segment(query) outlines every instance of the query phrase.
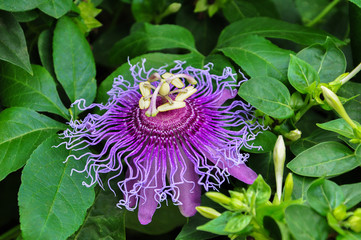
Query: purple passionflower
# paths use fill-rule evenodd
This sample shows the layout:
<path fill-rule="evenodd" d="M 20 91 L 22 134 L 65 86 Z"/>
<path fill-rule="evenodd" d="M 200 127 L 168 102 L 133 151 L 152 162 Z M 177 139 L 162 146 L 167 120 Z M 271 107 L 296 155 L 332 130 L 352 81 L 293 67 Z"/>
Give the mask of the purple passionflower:
<path fill-rule="evenodd" d="M 85 172 L 90 180 L 83 185 L 90 186 L 97 183 L 103 188 L 101 175 L 111 173 L 106 182 L 110 189 L 115 193 L 110 184 L 113 179 L 117 181 L 117 185 L 123 197 L 116 206 L 132 210 L 138 207 L 138 216 L 140 223 L 145 224 L 151 222 L 153 214 L 162 201 L 169 199 L 180 208 L 181 213 L 188 218 L 196 213 L 195 207 L 200 205 L 202 185 L 205 190 L 216 190 L 230 175 L 248 184 L 252 184 L 258 175 L 244 164 L 250 155 L 239 151 L 243 146 L 249 149 L 257 147 L 249 143 L 263 127 L 254 120 L 251 106 L 235 99 L 230 104 L 224 104 L 227 100 L 235 98 L 239 84 L 246 80 L 242 74 L 242 80 L 237 83 L 237 75 L 228 67 L 224 69 L 222 76 L 213 75 L 209 72 L 213 66 L 210 62 L 202 70 L 190 66 L 184 67 L 185 62 L 175 61 L 175 66 L 167 72 L 165 67 L 146 70 L 144 61 L 130 67 L 133 80 L 128 82 L 121 75 L 114 79 L 113 87 L 108 93 L 110 97 L 106 104 L 93 104 L 85 107 L 85 99 L 80 99 L 73 103 L 82 111 L 96 107 L 106 111 L 101 115 L 89 114 L 82 120 L 70 120 L 70 128 L 63 133 L 67 149 L 80 150 L 92 146 L 99 145 L 102 150 L 98 153 L 87 152 L 76 159 L 86 159 L 85 169 L 72 171 Z M 183 88 L 188 83 L 196 85 Z"/>

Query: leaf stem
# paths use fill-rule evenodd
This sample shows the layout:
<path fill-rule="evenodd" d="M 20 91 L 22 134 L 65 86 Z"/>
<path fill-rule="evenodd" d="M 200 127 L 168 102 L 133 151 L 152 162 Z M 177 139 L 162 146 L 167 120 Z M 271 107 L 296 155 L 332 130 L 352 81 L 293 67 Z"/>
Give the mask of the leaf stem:
<path fill-rule="evenodd" d="M 319 15 L 316 16 L 313 20 L 306 24 L 307 27 L 311 27 L 318 23 L 321 19 L 331 11 L 333 7 L 334 7 L 341 1 L 339 0 L 334 0 L 326 6 Z"/>
<path fill-rule="evenodd" d="M 301 118 L 311 107 L 315 105 L 315 100 L 311 98 L 310 99 L 307 105 L 301 108 L 299 112 L 295 115 L 294 122 L 293 124 L 296 124 Z"/>
<path fill-rule="evenodd" d="M 15 238 L 19 236 L 21 232 L 20 229 L 20 225 L 18 225 L 12 228 L 11 229 L 0 236 L 0 240 L 10 240 Z"/>

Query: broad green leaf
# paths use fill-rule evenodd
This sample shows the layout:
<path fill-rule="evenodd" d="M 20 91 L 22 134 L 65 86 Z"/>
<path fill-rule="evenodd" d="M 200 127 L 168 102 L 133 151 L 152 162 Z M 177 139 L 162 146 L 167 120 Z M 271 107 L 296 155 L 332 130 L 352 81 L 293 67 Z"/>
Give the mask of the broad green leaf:
<path fill-rule="evenodd" d="M 61 101 L 56 90 L 56 86 L 54 81 L 50 74 L 42 67 L 37 65 L 32 65 L 33 69 L 33 76 L 23 70 L 11 64 L 5 63 L 0 68 L 0 94 L 2 97 L 2 101 L 3 105 L 11 107 L 26 107 L 34 110 L 55 113 L 69 120 L 68 112 Z"/>
<path fill-rule="evenodd" d="M 248 142 L 248 145 L 258 146 L 262 148 L 260 149 L 256 148 L 248 149 L 243 146 L 242 149 L 244 151 L 254 153 L 265 153 L 273 151 L 274 146 L 277 139 L 277 136 L 270 131 L 264 131 L 259 133 L 258 134 L 255 140 L 251 141 Z"/>
<path fill-rule="evenodd" d="M 307 201 L 312 208 L 317 212 L 323 216 L 326 216 L 327 212 L 331 211 L 340 205 L 344 201 L 344 197 L 343 192 L 340 186 L 333 182 L 322 178 L 314 181 L 309 187 L 307 191 Z"/>
<path fill-rule="evenodd" d="M 193 67 L 197 67 L 201 68 L 203 66 L 203 62 L 204 58 L 196 54 L 177 55 L 160 53 L 152 53 L 148 54 L 142 55 L 130 60 L 130 63 L 133 65 L 142 61 L 142 59 L 146 59 L 145 65 L 146 69 L 157 68 L 167 65 L 170 68 L 175 66 L 174 60 L 182 60 L 187 62 L 186 66 L 187 65 L 192 65 Z M 123 64 L 119 67 L 104 80 L 99 87 L 97 97 L 97 102 L 101 102 L 106 103 L 109 97 L 106 93 L 112 88 L 113 80 L 121 74 L 124 78 L 124 79 L 130 82 L 132 85 L 134 81 L 130 71 L 129 72 L 130 66 L 128 62 Z"/>
<path fill-rule="evenodd" d="M 222 32 L 219 38 L 217 46 L 220 49 L 223 45 L 227 45 L 229 42 L 233 42 L 242 37 L 249 35 L 254 34 L 265 37 L 272 38 L 284 39 L 288 40 L 304 45 L 310 45 L 316 43 L 323 43 L 329 35 L 322 31 L 297 25 L 274 19 L 262 17 L 255 18 L 247 18 L 233 23 L 226 27 Z M 333 41 L 338 45 L 344 45 L 345 43 L 332 36 L 330 36 Z"/>
<path fill-rule="evenodd" d="M 233 213 L 229 211 L 225 211 L 218 217 L 212 220 L 211 220 L 205 224 L 198 227 L 197 226 L 197 230 L 199 230 L 213 233 L 219 235 L 227 235 L 230 233 L 224 230 L 227 224 L 227 223 L 232 217 L 234 213 Z"/>
<path fill-rule="evenodd" d="M 309 64 L 301 59 L 293 55 L 291 55 L 291 57 L 288 70 L 288 79 L 291 85 L 299 92 L 305 94 L 307 93 L 312 94 L 317 84 L 319 84 L 320 80 L 318 74 L 314 68 Z"/>
<path fill-rule="evenodd" d="M 263 77 L 258 77 L 252 78 L 242 84 L 239 90 L 238 94 L 244 99 L 252 105 L 258 109 L 266 114 L 279 119 L 283 119 L 291 117 L 294 113 L 290 106 L 290 94 L 286 86 L 279 81 L 275 79 L 270 77 L 265 76 Z"/>
<path fill-rule="evenodd" d="M 17 12 L 12 12 L 12 14 L 18 22 L 29 22 L 35 20 L 39 15 L 38 11 L 34 10 L 29 10 L 31 11 Z"/>
<path fill-rule="evenodd" d="M 39 1 L 39 5 L 37 6 L 40 10 L 49 15 L 55 18 L 59 18 L 69 11 L 71 11 L 70 10 L 72 6 L 72 0 L 48 0 L 46 1 Z"/>
<path fill-rule="evenodd" d="M 318 73 L 320 80 L 320 82 L 327 83 L 332 81 L 345 72 L 346 66 L 346 61 L 345 57 L 343 53 L 329 37 L 324 44 L 314 44 L 298 52 L 296 56 L 310 64 Z"/>
<path fill-rule="evenodd" d="M 32 75 L 32 71 L 31 67 L 25 39 L 24 33 L 21 27 L 12 14 L 4 11 L 0 11 L 0 59 L 9 62 L 18 66 L 24 69 Z M 0 4 L 1 7 L 1 1 Z"/>
<path fill-rule="evenodd" d="M 29 10 L 36 8 L 39 2 L 39 0 L 18 0 L 14 1 L 4 0 L 0 0 L 0 9 L 12 12 L 26 11 Z"/>
<path fill-rule="evenodd" d="M 361 8 L 361 0 L 350 0 L 350 2 L 354 3 L 356 5 L 360 8 Z"/>
<path fill-rule="evenodd" d="M 54 67 L 52 53 L 53 52 L 52 47 L 52 31 L 49 30 L 51 29 L 47 29 L 40 33 L 38 41 L 38 48 L 40 59 L 42 64 L 48 71 L 54 78 L 55 76 Z"/>
<path fill-rule="evenodd" d="M 342 118 L 337 119 L 333 120 L 332 120 L 328 122 L 320 124 L 317 124 L 317 126 L 325 130 L 332 131 L 337 133 L 348 138 L 354 138 L 353 130 L 351 126 Z"/>
<path fill-rule="evenodd" d="M 275 187 L 275 178 L 273 156 L 273 151 L 270 151 L 270 152 L 258 154 L 253 154 L 250 158 L 247 164 L 251 169 L 257 169 L 257 173 L 262 176 L 265 180 L 272 188 Z"/>
<path fill-rule="evenodd" d="M 290 237 L 290 233 L 286 224 L 281 221 L 275 220 L 274 218 L 267 216 L 263 219 L 263 224 L 265 229 L 268 230 L 272 239 L 287 240 L 291 239 Z"/>
<path fill-rule="evenodd" d="M 296 240 L 317 240 L 326 239 L 328 235 L 328 227 L 326 219 L 322 217 L 315 212 L 309 207 L 304 205 L 291 205 L 286 209 L 285 214 L 285 219 L 291 233 Z"/>
<path fill-rule="evenodd" d="M 349 148 L 342 144 L 337 142 L 323 142 L 304 151 L 295 157 L 292 161 L 287 164 L 287 167 L 296 173 L 303 176 L 316 177 L 329 177 L 339 175 L 349 171 L 359 166 L 360 162 L 355 155 Z"/>
<path fill-rule="evenodd" d="M 137 22 L 151 22 L 152 20 L 156 20 L 157 16 L 159 16 L 166 8 L 166 1 L 152 0 L 133 0 L 131 3 L 131 7 L 132 13 L 134 17 Z"/>
<path fill-rule="evenodd" d="M 337 240 L 360 240 L 361 238 L 361 233 L 356 233 L 352 231 L 347 231 L 346 230 L 345 235 L 338 235 L 336 239 Z"/>
<path fill-rule="evenodd" d="M 246 194 L 249 199 L 249 203 L 255 195 L 256 205 L 261 205 L 265 203 L 270 199 L 271 195 L 271 190 L 270 186 L 266 183 L 261 175 L 259 175 L 252 185 L 248 187 Z"/>
<path fill-rule="evenodd" d="M 60 144 L 62 140 L 55 134 L 41 144 L 33 153 L 23 171 L 22 178 L 22 184 L 19 191 L 19 206 L 22 235 L 24 239 L 67 239 L 71 234 L 77 230 L 84 220 L 87 210 L 92 204 L 94 200 L 94 190 L 92 187 L 88 188 L 82 184 L 86 174 L 74 173 L 70 175 L 72 169 L 83 169 L 85 162 L 70 159 L 66 162 L 64 162 L 69 154 L 75 154 L 79 157 L 84 151 L 78 152 L 74 152 L 65 149 L 65 146 L 53 147 Z"/>
<path fill-rule="evenodd" d="M 109 57 L 112 64 L 116 66 L 126 61 L 128 57 L 132 58 L 148 52 L 176 48 L 185 49 L 191 52 L 201 55 L 196 49 L 192 34 L 185 28 L 175 25 L 154 25 L 146 23 L 137 23 L 132 27 L 132 31 L 130 35 L 120 40 L 112 47 L 111 54 Z"/>
<path fill-rule="evenodd" d="M 361 1 L 359 0 L 351 0 L 348 6 L 349 14 L 348 12 L 349 20 L 349 34 L 351 42 L 351 48 L 353 61 L 355 65 L 361 62 L 361 47 L 358 43 L 361 38 Z"/>
<path fill-rule="evenodd" d="M 303 24 L 304 23 L 308 23 L 312 20 L 318 15 L 322 12 L 322 11 L 329 3 L 329 1 L 327 0 L 295 0 L 295 3 L 298 11 L 301 16 Z"/>
<path fill-rule="evenodd" d="M 337 141 L 337 134 L 333 132 L 327 131 L 325 131 L 321 129 L 316 129 L 316 130 L 312 132 L 309 136 L 300 139 L 296 141 L 291 143 L 290 149 L 295 156 L 296 154 L 296 156 L 302 152 L 318 144 L 319 143 L 329 141 Z"/>
<path fill-rule="evenodd" d="M 292 195 L 292 199 L 301 199 L 304 201 L 306 201 L 306 195 L 308 188 L 310 185 L 314 180 L 314 178 L 312 178 L 296 175 L 298 174 L 293 174 L 294 187 L 293 190 Z"/>
<path fill-rule="evenodd" d="M 4 179 L 8 174 L 21 168 L 26 162 L 34 150 L 46 139 L 52 134 L 53 134 L 60 130 L 65 128 L 65 125 L 51 119 L 32 110 L 25 108 L 14 107 L 3 110 L 0 114 L 0 180 Z"/>
<path fill-rule="evenodd" d="M 282 49 L 273 44 L 268 40 L 262 37 L 254 35 L 249 35 L 245 36 L 241 36 L 233 41 L 229 41 L 217 49 L 234 61 L 251 77 L 264 76 L 273 77 L 282 81 L 287 82 L 287 70 L 289 59 L 289 55 L 293 52 L 291 51 Z"/>
<path fill-rule="evenodd" d="M 82 33 L 69 17 L 64 17 L 59 19 L 54 31 L 53 48 L 53 53 L 54 67 L 57 78 L 65 90 L 71 102 L 83 98 L 89 103 L 93 102 L 96 92 L 95 69 L 95 65 L 93 57 L 89 44 Z"/>
<path fill-rule="evenodd" d="M 361 202 L 361 182 L 357 183 L 341 185 L 341 188 L 343 192 L 345 198 L 344 201 L 345 206 L 346 204 L 347 209 L 349 209 L 355 206 L 359 203 Z"/>
<path fill-rule="evenodd" d="M 118 197 L 114 195 L 111 191 L 107 190 L 102 190 L 99 186 L 96 191 L 95 200 L 93 205 L 89 208 L 84 222 L 80 227 L 76 233 L 71 236 L 68 240 L 97 240 L 101 239 L 118 240 L 126 240 L 125 229 L 125 219 L 126 209 L 120 209 L 116 207 Z"/>
<path fill-rule="evenodd" d="M 349 115 L 351 119 L 355 120 L 353 121 L 361 122 L 361 113 L 360 115 L 361 109 L 361 83 L 353 82 L 348 82 L 340 88 L 337 93 L 339 97 L 350 98 L 356 96 L 358 96 L 349 101 L 344 104 L 345 109 Z"/>
<path fill-rule="evenodd" d="M 180 213 L 179 208 L 170 201 L 168 205 L 164 204 L 156 211 L 152 219 L 152 222 L 147 225 L 141 225 L 139 221 L 137 211 L 132 212 L 128 211 L 126 212 L 125 221 L 127 229 L 132 229 L 144 233 L 154 235 L 158 235 L 166 233 L 172 230 L 185 224 L 186 218 Z"/>
<path fill-rule="evenodd" d="M 233 215 L 229 220 L 226 225 L 224 229 L 224 231 L 232 233 L 237 233 L 241 231 L 247 227 L 250 223 L 252 219 L 252 216 L 250 215 L 246 215 L 242 213 L 235 213 L 237 214 L 233 214 Z"/>

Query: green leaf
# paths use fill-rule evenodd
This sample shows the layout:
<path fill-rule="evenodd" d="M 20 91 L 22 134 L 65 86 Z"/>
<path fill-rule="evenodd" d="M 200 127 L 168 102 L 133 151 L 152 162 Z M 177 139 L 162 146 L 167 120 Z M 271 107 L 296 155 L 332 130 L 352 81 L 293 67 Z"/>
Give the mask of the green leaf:
<path fill-rule="evenodd" d="M 33 76 L 23 70 L 11 64 L 3 63 L 0 68 L 1 79 L 0 86 L 0 94 L 2 97 L 2 102 L 5 106 L 12 107 L 26 107 L 34 110 L 55 113 L 69 120 L 68 112 L 61 101 L 56 90 L 56 86 L 54 81 L 50 74 L 43 68 L 37 65 L 32 65 L 33 69 Z"/>
<path fill-rule="evenodd" d="M 26 108 L 21 108 L 16 107 L 3 110 L 0 114 L 0 180 L 4 179 L 8 174 L 21 168 L 26 162 L 34 150 L 50 135 L 64 128 L 64 125 L 34 111 Z"/>
<path fill-rule="evenodd" d="M 242 213 L 237 213 L 233 214 L 229 221 L 227 223 L 224 229 L 224 231 L 231 233 L 236 233 L 241 231 L 247 227 L 250 223 L 252 219 L 252 216 L 250 215 L 245 215 Z"/>
<path fill-rule="evenodd" d="M 316 0 L 318 1 L 310 0 L 295 0 L 295 3 L 298 11 L 301 16 L 303 24 L 304 23 L 308 23 L 312 20 L 324 10 L 324 9 L 329 3 L 329 1 L 325 0 Z"/>
<path fill-rule="evenodd" d="M 70 10 L 72 6 L 72 0 L 48 0 L 46 1 L 39 1 L 39 5 L 37 6 L 40 10 L 49 15 L 55 18 L 59 18 L 69 11 L 71 11 Z"/>
<path fill-rule="evenodd" d="M 269 236 L 273 239 L 285 240 L 289 240 L 290 238 L 290 233 L 285 223 L 282 222 L 274 219 L 274 218 L 267 216 L 265 216 L 263 220 L 263 224 L 265 229 L 268 230 L 268 231 L 270 235 Z"/>
<path fill-rule="evenodd" d="M 258 154 L 253 155 L 251 159 L 247 162 L 247 165 L 252 169 L 257 169 L 257 173 L 262 176 L 265 180 L 271 187 L 275 187 L 275 178 L 273 156 L 273 151 L 270 151 L 270 152 Z"/>
<path fill-rule="evenodd" d="M 166 6 L 167 1 L 151 0 L 133 0 L 131 3 L 131 8 L 133 16 L 137 22 L 150 22 L 154 20 L 161 15 L 162 12 L 166 9 L 167 5 Z"/>
<path fill-rule="evenodd" d="M 317 72 L 320 78 L 320 82 L 327 83 L 332 81 L 345 72 L 346 66 L 346 61 L 345 57 L 343 53 L 329 37 L 324 44 L 314 44 L 300 51 L 296 56 L 310 64 Z"/>
<path fill-rule="evenodd" d="M 146 59 L 145 65 L 146 69 L 154 68 L 158 68 L 163 66 L 168 65 L 168 68 L 174 67 L 175 65 L 174 61 L 181 59 L 187 62 L 186 66 L 191 65 L 194 67 L 199 67 L 199 68 L 203 67 L 203 62 L 204 58 L 196 54 L 177 55 L 173 54 L 155 53 L 148 54 L 142 55 L 130 60 L 130 63 L 133 65 L 142 61 L 142 59 Z M 112 87 L 114 79 L 120 75 L 122 75 L 126 81 L 127 79 L 132 85 L 134 81 L 130 71 L 129 72 L 130 67 L 129 63 L 124 63 L 119 67 L 104 80 L 100 85 L 98 89 L 97 102 L 101 102 L 106 103 L 109 97 L 107 93 Z"/>
<path fill-rule="evenodd" d="M 251 141 L 248 142 L 249 145 L 258 146 L 262 147 L 261 148 L 261 149 L 256 148 L 248 149 L 243 146 L 242 148 L 242 152 L 243 151 L 254 153 L 265 153 L 273 151 L 274 146 L 277 139 L 277 136 L 270 131 L 264 131 L 259 133 L 258 134 L 255 140 Z"/>
<path fill-rule="evenodd" d="M 327 177 L 339 175 L 343 173 L 347 172 L 357 167 L 361 163 L 357 159 L 355 155 L 349 148 L 342 144 L 337 142 L 323 142 L 304 151 L 295 157 L 292 161 L 287 164 L 287 167 L 296 173 L 303 176 L 316 177 Z"/>
<path fill-rule="evenodd" d="M 265 77 L 258 77 L 252 78 L 242 84 L 239 90 L 238 94 L 244 99 L 252 105 L 266 114 L 279 119 L 283 119 L 291 117 L 294 113 L 290 106 L 290 94 L 286 86 L 279 81 L 273 78 L 264 76 Z"/>
<path fill-rule="evenodd" d="M 31 11 L 17 12 L 12 12 L 12 14 L 18 22 L 29 22 L 35 20 L 39 15 L 38 11 L 34 10 L 29 10 Z"/>
<path fill-rule="evenodd" d="M 95 65 L 92 53 L 89 44 L 81 32 L 69 17 L 63 17 L 58 21 L 54 31 L 53 48 L 53 56 L 55 72 L 58 79 L 71 101 L 74 102 L 75 100 L 83 98 L 89 103 L 93 102 L 96 92 L 95 69 Z"/>
<path fill-rule="evenodd" d="M 211 220 L 205 224 L 198 227 L 197 226 L 197 230 L 199 230 L 213 233 L 219 235 L 227 235 L 230 233 L 224 230 L 228 222 L 232 217 L 234 213 L 233 213 L 229 211 L 225 211 L 218 217 L 212 220 Z"/>
<path fill-rule="evenodd" d="M 308 188 L 314 180 L 314 178 L 312 178 L 296 175 L 298 174 L 293 174 L 294 187 L 293 190 L 292 195 L 292 199 L 301 199 L 304 201 L 306 201 L 306 195 Z"/>
<path fill-rule="evenodd" d="M 317 212 L 323 216 L 326 216 L 327 212 L 330 212 L 338 206 L 343 203 L 344 199 L 343 191 L 340 186 L 333 182 L 322 178 L 314 181 L 309 187 L 307 191 L 307 201 L 312 208 Z"/>
<path fill-rule="evenodd" d="M 266 183 L 261 175 L 259 175 L 252 185 L 248 187 L 246 194 L 249 199 L 249 203 L 254 195 L 256 200 L 256 205 L 261 205 L 265 203 L 270 199 L 271 195 L 271 190 L 270 186 Z"/>
<path fill-rule="evenodd" d="M 350 0 L 350 2 L 354 3 L 356 5 L 360 8 L 361 8 L 361 1 L 359 0 Z"/>
<path fill-rule="evenodd" d="M 53 77 L 55 77 L 54 67 L 53 60 L 52 51 L 53 53 L 52 46 L 52 32 L 49 30 L 51 29 L 47 29 L 40 33 L 38 41 L 38 48 L 40 59 L 42 64 Z"/>
<path fill-rule="evenodd" d="M 338 45 L 345 45 L 345 43 L 330 35 L 322 31 L 297 25 L 274 19 L 262 17 L 257 18 L 247 18 L 233 23 L 226 27 L 222 32 L 219 38 L 217 46 L 220 48 L 224 45 L 226 45 L 230 42 L 234 42 L 238 39 L 248 35 L 254 34 L 265 37 L 272 38 L 284 39 L 288 40 L 304 45 L 310 45 L 315 43 L 323 43 L 329 35 L 333 41 Z"/>
<path fill-rule="evenodd" d="M 348 138 L 354 138 L 353 130 L 351 126 L 342 118 L 337 119 L 333 120 L 332 120 L 328 122 L 320 124 L 317 124 L 317 126 L 325 130 L 332 131 L 337 133 Z"/>
<path fill-rule="evenodd" d="M 316 129 L 316 130 L 312 132 L 309 136 L 300 139 L 296 141 L 291 144 L 290 148 L 293 154 L 297 156 L 297 155 L 306 150 L 318 144 L 319 143 L 327 141 L 337 141 L 337 134 L 333 132 L 327 131 L 325 131 L 321 129 Z"/>
<path fill-rule="evenodd" d="M 26 43 L 24 33 L 21 27 L 12 14 L 0 10 L 0 59 L 1 59 L 16 65 L 22 68 L 31 74 L 32 74 L 32 70 L 30 64 L 29 55 L 28 55 Z M 1 7 L 1 1 L 0 4 Z"/>
<path fill-rule="evenodd" d="M 37 7 L 39 0 L 18 0 L 14 1 L 4 0 L 0 0 L 0 9 L 8 11 L 13 12 L 25 11 L 33 9 Z"/>
<path fill-rule="evenodd" d="M 361 109 L 361 83 L 352 82 L 348 82 L 340 88 L 337 93 L 339 97 L 350 98 L 356 96 L 358 96 L 357 97 L 349 101 L 344 104 L 345 109 L 349 115 L 351 119 L 355 120 L 353 121 L 361 122 L 361 113 L 360 115 Z"/>
<path fill-rule="evenodd" d="M 289 59 L 289 55 L 293 52 L 291 51 L 282 49 L 273 44 L 268 40 L 262 37 L 254 35 L 248 35 L 246 36 L 242 36 L 232 41 L 228 41 L 219 48 L 217 49 L 225 55 L 235 61 L 250 77 L 265 76 L 273 77 L 282 81 L 287 82 L 287 70 Z"/>
<path fill-rule="evenodd" d="M 346 204 L 347 209 L 350 209 L 355 206 L 359 203 L 361 202 L 361 182 L 357 183 L 341 185 L 341 188 L 343 192 L 345 198 L 344 201 L 345 206 Z"/>
<path fill-rule="evenodd" d="M 111 191 L 105 191 L 98 187 L 96 191 L 96 194 L 94 203 L 89 209 L 84 222 L 75 234 L 74 234 L 67 240 L 96 240 L 103 239 L 126 240 L 125 229 L 125 218 L 126 210 L 117 208 L 116 205 L 118 200 Z"/>
<path fill-rule="evenodd" d="M 66 150 L 64 146 L 55 147 L 62 141 L 56 134 L 42 143 L 33 153 L 23 171 L 22 178 L 22 184 L 19 191 L 19 206 L 22 235 L 25 239 L 67 239 L 82 223 L 86 214 L 87 209 L 91 206 L 94 200 L 94 189 L 86 187 L 81 183 L 85 178 L 85 174 L 75 173 L 70 176 L 72 169 L 82 169 L 84 166 L 84 162 L 71 159 L 64 163 L 65 160 L 69 154 L 75 154 L 78 156 L 86 151 L 76 152 Z"/>
<path fill-rule="evenodd" d="M 288 79 L 291 85 L 299 92 L 305 94 L 307 93 L 312 94 L 315 88 L 320 81 L 318 74 L 314 68 L 311 65 L 304 61 L 293 55 L 291 55 L 291 57 L 288 70 Z"/>
<path fill-rule="evenodd" d="M 114 65 L 117 65 L 126 61 L 128 57 L 132 58 L 151 51 L 155 51 L 178 48 L 188 50 L 191 52 L 201 55 L 196 49 L 192 34 L 185 28 L 175 25 L 154 25 L 146 23 L 137 23 L 132 28 L 132 33 L 119 41 L 112 47 L 110 58 L 110 62 Z"/>
<path fill-rule="evenodd" d="M 349 20 L 348 18 L 350 30 L 349 36 L 350 35 L 351 48 L 353 61 L 356 64 L 361 62 L 361 47 L 358 43 L 361 38 L 361 7 L 360 9 L 361 1 L 359 0 L 351 0 L 348 6 L 349 13 L 348 14 Z"/>
<path fill-rule="evenodd" d="M 328 227 L 326 219 L 322 217 L 315 212 L 307 206 L 303 205 L 291 205 L 286 209 L 285 214 L 285 219 L 291 233 L 296 240 L 315 240 L 326 239 L 328 235 Z"/>

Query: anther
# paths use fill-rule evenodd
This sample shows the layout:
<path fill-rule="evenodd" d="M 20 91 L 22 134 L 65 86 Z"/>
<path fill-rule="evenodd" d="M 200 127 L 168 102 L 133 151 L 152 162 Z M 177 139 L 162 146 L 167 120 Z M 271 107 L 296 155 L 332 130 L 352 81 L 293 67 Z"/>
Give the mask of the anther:
<path fill-rule="evenodd" d="M 173 85 L 178 88 L 182 88 L 186 85 L 178 78 L 174 78 L 169 82 Z M 162 78 L 166 79 L 166 80 L 173 77 L 174 75 L 170 73 L 166 73 L 162 75 Z"/>
<path fill-rule="evenodd" d="M 139 84 L 139 88 L 141 93 L 143 97 L 147 97 L 147 96 L 151 95 L 151 89 L 149 85 L 145 82 L 142 82 Z"/>
<path fill-rule="evenodd" d="M 147 99 L 143 97 L 141 97 L 139 101 L 139 108 L 142 109 L 147 109 L 150 105 L 150 98 L 147 98 Z"/>
<path fill-rule="evenodd" d="M 161 78 L 159 74 L 160 73 L 153 73 L 147 80 L 150 82 L 154 82 L 161 79 Z"/>
<path fill-rule="evenodd" d="M 197 91 L 197 89 L 192 86 L 189 86 L 183 89 L 188 91 L 184 92 L 179 92 L 175 99 L 175 101 L 181 101 L 179 102 L 183 101 L 189 97 Z"/>
<path fill-rule="evenodd" d="M 174 104 L 166 103 L 158 107 L 157 110 L 160 112 L 165 112 L 171 110 L 183 108 L 186 106 L 185 102 L 181 102 L 175 101 L 172 103 Z"/>

